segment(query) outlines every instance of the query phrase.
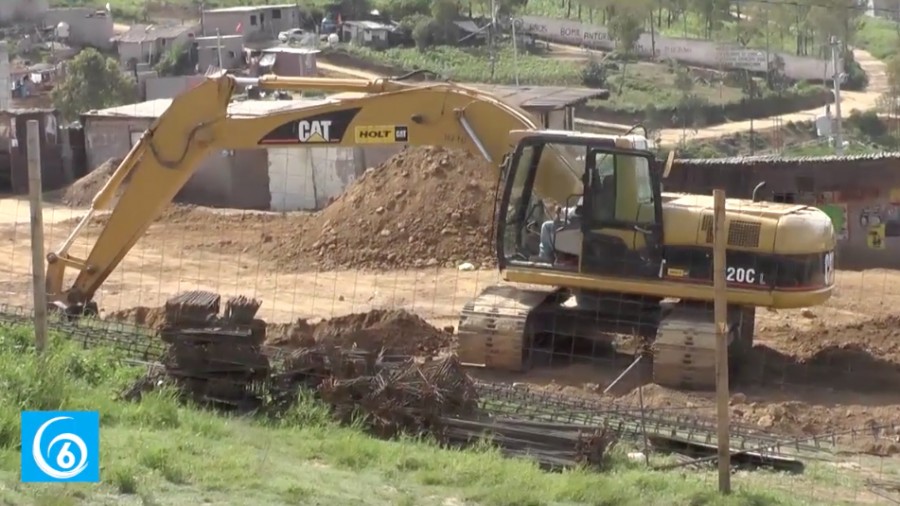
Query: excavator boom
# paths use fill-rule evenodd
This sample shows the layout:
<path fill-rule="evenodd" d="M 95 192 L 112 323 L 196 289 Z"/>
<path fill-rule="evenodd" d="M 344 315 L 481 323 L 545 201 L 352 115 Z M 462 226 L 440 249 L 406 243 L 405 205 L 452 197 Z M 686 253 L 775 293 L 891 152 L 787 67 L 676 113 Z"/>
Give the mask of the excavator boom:
<path fill-rule="evenodd" d="M 210 78 L 174 99 L 169 107 L 151 126 L 129 153 L 93 201 L 91 210 L 60 248 L 48 255 L 48 297 L 65 307 L 87 303 L 128 252 L 188 180 L 206 156 L 213 150 L 257 149 L 263 146 L 358 146 L 371 142 L 419 145 L 439 145 L 467 150 L 483 157 L 495 167 L 510 149 L 508 133 L 514 130 L 533 130 L 537 128 L 527 113 L 476 90 L 448 83 L 415 84 L 386 80 L 376 80 L 266 77 L 250 80 L 221 75 Z M 351 91 L 368 93 L 358 98 L 328 100 L 259 117 L 228 115 L 228 107 L 237 86 L 256 84 L 262 89 L 293 90 Z M 107 208 L 125 178 L 131 178 L 87 258 L 78 260 L 67 252 L 93 211 Z M 576 174 L 545 171 L 546 177 L 537 183 L 541 190 L 564 198 L 578 182 Z M 64 289 L 63 282 L 66 267 L 74 268 L 79 273 L 70 289 Z"/>

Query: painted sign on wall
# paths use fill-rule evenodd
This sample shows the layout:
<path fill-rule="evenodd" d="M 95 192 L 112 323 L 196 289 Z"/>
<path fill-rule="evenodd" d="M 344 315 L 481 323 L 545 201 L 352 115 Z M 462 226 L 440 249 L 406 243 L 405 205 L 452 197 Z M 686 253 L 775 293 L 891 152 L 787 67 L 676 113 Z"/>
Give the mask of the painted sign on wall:
<path fill-rule="evenodd" d="M 690 64 L 712 68 L 741 69 L 756 71 L 767 71 L 767 62 L 778 56 L 784 61 L 784 71 L 786 76 L 793 79 L 810 80 L 819 80 L 832 75 L 832 62 L 808 57 L 802 57 L 780 52 L 769 52 L 756 48 L 743 48 L 735 45 L 697 39 L 673 38 L 643 33 L 636 44 L 638 54 L 653 58 L 671 59 Z M 604 26 L 587 24 L 578 21 L 532 16 L 523 16 L 515 22 L 518 31 L 549 41 L 607 50 L 615 49 L 616 43 Z"/>
<path fill-rule="evenodd" d="M 821 210 L 831 218 L 835 232 L 838 241 L 844 241 L 849 239 L 848 220 L 848 210 L 846 204 L 827 204 L 819 206 L 820 211 Z"/>

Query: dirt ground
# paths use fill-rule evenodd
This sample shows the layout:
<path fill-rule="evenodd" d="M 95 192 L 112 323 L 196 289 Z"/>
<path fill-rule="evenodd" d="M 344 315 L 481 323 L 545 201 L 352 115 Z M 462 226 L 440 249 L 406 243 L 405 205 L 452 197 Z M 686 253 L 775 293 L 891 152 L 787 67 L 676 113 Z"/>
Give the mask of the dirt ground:
<path fill-rule="evenodd" d="M 373 343 L 397 348 L 411 335 L 430 336 L 428 346 L 411 343 L 403 352 L 431 353 L 452 341 L 443 328 L 457 325 L 460 308 L 470 299 L 500 279 L 493 269 L 472 268 L 490 264 L 487 236 L 491 203 L 484 183 L 494 177 L 464 155 L 428 148 L 400 155 L 387 167 L 375 168 L 324 211 L 315 214 L 249 212 L 170 206 L 106 281 L 96 298 L 103 315 L 157 326 L 165 299 L 185 290 L 210 290 L 226 296 L 243 295 L 263 300 L 259 316 L 280 330 L 282 342 L 340 338 L 344 344 Z M 837 272 L 837 292 L 826 305 L 809 309 L 757 312 L 757 346 L 733 387 L 732 408 L 736 421 L 796 436 L 880 426 L 900 421 L 900 285 L 900 271 L 872 270 L 863 272 Z M 14 305 L 31 304 L 31 258 L 27 200 L 0 199 L 0 255 L 6 259 L 0 272 L 0 301 Z M 481 377 L 532 384 L 544 390 L 597 395 L 629 364 L 625 358 L 611 364 L 555 365 L 512 376 L 480 372 Z M 616 391 L 622 402 L 636 402 L 640 392 L 647 407 L 698 413 L 710 412 L 712 395 L 676 391 L 649 385 L 638 391 Z M 45 214 L 45 250 L 58 247 L 87 210 L 48 205 Z M 859 435 L 856 448 L 895 454 L 900 448 L 900 431 L 880 430 L 881 440 Z M 79 236 L 70 252 L 85 257 L 106 219 L 102 213 Z M 410 173 L 409 164 L 425 169 Z"/>
<path fill-rule="evenodd" d="M 883 425 L 900 420 L 900 328 L 900 271 L 872 270 L 863 272 L 837 272 L 837 293 L 826 305 L 808 310 L 760 311 L 757 317 L 757 345 L 748 376 L 734 388 L 732 408 L 738 421 L 797 436 Z M 285 273 L 249 252 L 231 254 L 201 245 L 246 236 L 260 238 L 267 221 L 256 217 L 244 220 L 232 217 L 236 225 L 230 233 L 220 229 L 203 230 L 190 220 L 177 220 L 174 224 L 156 223 L 106 282 L 97 299 L 105 314 L 135 306 L 158 307 L 170 296 L 187 289 L 204 289 L 230 295 L 243 294 L 264 300 L 259 316 L 269 322 L 288 324 L 300 318 L 326 319 L 383 308 L 406 309 L 438 328 L 457 325 L 457 314 L 466 301 L 500 279 L 493 270 L 462 271 L 444 267 L 376 272 L 342 270 Z M 17 210 L 18 219 L 0 217 L 0 255 L 9 259 L 0 273 L 0 288 L 5 303 L 27 305 L 30 299 L 30 258 L 27 217 L 23 203 L 0 202 L 0 211 Z M 524 374 L 486 377 L 536 385 L 545 390 L 596 395 L 612 381 L 628 362 L 620 362 L 611 367 L 578 365 L 539 369 Z M 711 413 L 712 395 L 673 391 L 648 384 L 643 390 L 645 406 Z M 900 431 L 883 431 L 877 444 L 869 435 L 857 434 L 860 449 L 897 453 Z M 64 217 L 70 219 L 75 212 L 59 210 L 60 215 L 47 221 L 47 247 L 58 245 L 73 227 L 57 223 Z M 83 255 L 97 228 L 88 226 L 88 232 L 77 241 L 73 253 Z M 220 217 L 238 213 L 193 209 L 190 214 L 209 212 Z M 624 395 L 623 402 L 637 402 L 635 391 Z M 155 316 L 144 314 L 147 324 Z"/>

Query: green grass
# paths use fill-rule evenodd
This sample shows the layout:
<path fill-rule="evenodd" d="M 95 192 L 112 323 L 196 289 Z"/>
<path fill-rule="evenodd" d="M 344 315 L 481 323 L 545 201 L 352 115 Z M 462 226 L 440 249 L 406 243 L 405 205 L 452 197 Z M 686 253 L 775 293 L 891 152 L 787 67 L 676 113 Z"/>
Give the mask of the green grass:
<path fill-rule="evenodd" d="M 648 104 L 652 104 L 658 108 L 676 107 L 680 100 L 682 92 L 675 86 L 676 74 L 664 64 L 645 62 L 633 62 L 615 72 L 609 76 L 610 99 L 601 104 L 618 110 L 629 111 L 643 111 Z M 739 88 L 715 84 L 706 84 L 696 79 L 692 92 L 709 101 L 710 104 L 725 104 L 739 101 L 743 95 Z M 620 90 L 621 80 L 625 78 L 625 86 Z M 601 105 L 595 102 L 591 105 Z"/>
<path fill-rule="evenodd" d="M 514 59 L 511 47 L 503 47 L 498 53 L 494 74 L 492 79 L 487 51 L 483 48 L 462 49 L 444 46 L 432 48 L 425 52 L 410 48 L 396 48 L 383 51 L 378 51 L 363 47 L 349 45 L 342 48 L 353 56 L 368 61 L 401 68 L 405 70 L 427 69 L 461 82 L 495 83 L 510 84 L 515 82 Z M 608 83 L 611 94 L 609 101 L 594 101 L 591 105 L 599 105 L 625 111 L 643 111 L 647 104 L 653 104 L 659 107 L 675 107 L 679 101 L 681 92 L 675 86 L 675 74 L 665 64 L 645 62 L 634 62 L 610 72 Z M 581 73 L 586 63 L 568 60 L 556 60 L 551 57 L 520 53 L 518 60 L 519 80 L 520 84 L 582 86 Z M 738 101 L 743 96 L 740 89 L 722 85 L 708 85 L 698 81 L 693 91 L 715 105 Z M 626 86 L 620 86 L 623 78 Z"/>
<path fill-rule="evenodd" d="M 307 504 L 312 505 L 444 505 L 473 504 L 505 506 L 554 505 L 789 505 L 835 503 L 832 499 L 859 490 L 862 484 L 849 473 L 822 466 L 798 479 L 762 472 L 738 474 L 734 479 L 736 493 L 726 498 L 717 495 L 712 471 L 650 472 L 639 464 L 617 457 L 611 470 L 602 474 L 583 471 L 545 474 L 529 461 L 505 459 L 487 448 L 463 451 L 443 450 L 425 441 L 406 440 L 389 442 L 373 439 L 354 427 L 338 427 L 331 422 L 324 407 L 303 398 L 295 408 L 278 420 L 247 417 L 228 417 L 180 404 L 170 392 L 163 391 L 148 395 L 139 404 L 115 401 L 116 393 L 141 373 L 137 368 L 122 366 L 110 352 L 78 350 L 55 337 L 50 353 L 40 358 L 23 346 L 33 338 L 29 329 L 0 327 L 0 489 L 0 501 L 7 505 L 141 504 L 145 505 L 224 504 L 245 505 Z M 19 411 L 23 409 L 92 409 L 101 411 L 101 484 L 35 485 L 18 482 Z"/>
<path fill-rule="evenodd" d="M 432 47 L 423 52 L 413 48 L 394 48 L 382 51 L 353 45 L 347 45 L 342 48 L 353 56 L 373 62 L 409 70 L 425 69 L 447 76 L 458 82 L 470 82 L 510 84 L 515 82 L 516 67 L 518 68 L 519 82 L 523 84 L 544 85 L 580 85 L 583 65 L 569 61 L 561 61 L 520 52 L 516 61 L 511 46 L 501 47 L 496 56 L 494 72 L 492 76 L 488 49 L 483 47 L 464 50 L 456 47 L 444 46 Z"/>
<path fill-rule="evenodd" d="M 783 51 L 793 54 L 796 49 L 794 37 L 788 29 L 783 33 L 779 30 L 775 21 L 779 13 L 771 12 L 769 22 L 769 34 L 768 39 L 762 26 L 750 39 L 748 47 L 759 48 L 769 48 L 774 51 Z M 707 39 L 704 20 L 700 14 L 690 13 L 673 22 L 671 26 L 666 25 L 666 13 L 663 9 L 662 26 L 656 27 L 656 32 L 662 35 L 675 38 Z M 558 0 L 530 0 L 524 10 L 526 15 L 543 16 L 560 19 L 567 19 L 566 3 Z M 738 38 L 739 24 L 732 20 L 720 21 L 709 39 L 718 41 L 735 43 Z M 604 24 L 600 9 L 595 9 L 592 21 L 586 4 L 581 11 L 581 22 L 596 25 Z M 576 2 L 572 2 L 571 14 L 567 18 L 578 21 L 578 10 Z M 753 3 L 744 5 L 753 7 Z M 649 31 L 649 22 L 645 30 Z"/>
<path fill-rule="evenodd" d="M 879 59 L 886 60 L 892 58 L 896 55 L 899 46 L 900 38 L 900 25 L 896 22 L 881 18 L 874 18 L 866 17 L 860 21 L 860 26 L 856 38 L 856 43 L 859 47 L 868 51 L 875 57 Z"/>

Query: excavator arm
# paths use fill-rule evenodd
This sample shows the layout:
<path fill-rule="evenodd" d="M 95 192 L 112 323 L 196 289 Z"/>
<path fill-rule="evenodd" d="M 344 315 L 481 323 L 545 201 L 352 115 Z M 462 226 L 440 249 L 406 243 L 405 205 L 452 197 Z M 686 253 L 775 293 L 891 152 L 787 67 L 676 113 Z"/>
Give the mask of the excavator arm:
<path fill-rule="evenodd" d="M 91 209 L 59 248 L 48 255 L 47 285 L 49 301 L 69 309 L 82 308 L 92 300 L 97 290 L 188 180 L 206 156 L 216 150 L 256 149 L 268 146 L 322 147 L 366 145 L 375 136 L 389 136 L 391 141 L 413 145 L 437 145 L 468 150 L 485 158 L 495 169 L 511 148 L 509 132 L 538 129 L 529 114 L 482 92 L 450 83 L 406 83 L 402 81 L 265 77 L 253 81 L 218 74 L 175 98 L 167 109 L 142 136 L 92 202 Z M 300 91 L 361 92 L 363 96 L 329 101 L 255 117 L 228 114 L 228 106 L 237 86 L 253 83 L 263 89 Z M 557 170 L 543 170 L 535 186 L 536 193 L 563 201 L 580 182 L 577 174 L 565 169 L 568 162 L 559 158 L 552 162 Z M 73 257 L 68 251 L 95 211 L 108 208 L 121 184 L 130 179 L 86 259 Z M 67 268 L 77 272 L 71 287 L 64 287 Z"/>

